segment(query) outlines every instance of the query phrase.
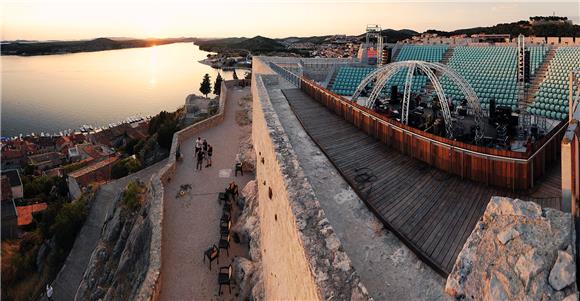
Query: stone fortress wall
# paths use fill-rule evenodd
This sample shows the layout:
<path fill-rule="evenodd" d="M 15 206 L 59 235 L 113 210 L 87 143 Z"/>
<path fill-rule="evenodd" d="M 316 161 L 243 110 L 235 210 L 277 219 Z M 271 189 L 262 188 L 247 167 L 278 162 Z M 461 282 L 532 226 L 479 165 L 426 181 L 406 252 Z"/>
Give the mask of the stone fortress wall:
<path fill-rule="evenodd" d="M 269 67 L 268 60 L 274 58 L 254 57 L 252 74 L 253 116 L 252 138 L 257 157 L 256 170 L 256 180 L 258 187 L 259 214 L 261 234 L 260 241 L 264 294 L 264 300 L 307 300 L 338 299 L 365 300 L 370 299 L 366 290 L 326 217 L 302 169 L 277 115 L 272 106 L 267 87 L 278 84 L 279 79 Z"/>

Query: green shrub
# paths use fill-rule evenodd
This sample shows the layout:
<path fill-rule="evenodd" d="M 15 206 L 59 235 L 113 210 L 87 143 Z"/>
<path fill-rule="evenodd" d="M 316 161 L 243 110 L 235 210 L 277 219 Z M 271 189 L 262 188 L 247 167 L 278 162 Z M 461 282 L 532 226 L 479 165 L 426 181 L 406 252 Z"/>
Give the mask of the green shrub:
<path fill-rule="evenodd" d="M 144 185 L 137 181 L 131 181 L 127 186 L 123 194 L 122 201 L 124 206 L 128 209 L 133 212 L 141 207 L 141 203 L 142 195 L 145 189 Z"/>
<path fill-rule="evenodd" d="M 115 179 L 121 178 L 126 176 L 139 170 L 142 168 L 140 161 L 133 157 L 129 157 L 118 161 L 113 164 L 111 168 L 111 176 Z"/>
<path fill-rule="evenodd" d="M 64 204 L 57 214 L 53 224 L 50 228 L 50 232 L 54 235 L 56 245 L 61 248 L 67 251 L 71 249 L 77 234 L 80 230 L 88 214 L 87 197 L 81 197 L 79 200 L 69 203 Z"/>

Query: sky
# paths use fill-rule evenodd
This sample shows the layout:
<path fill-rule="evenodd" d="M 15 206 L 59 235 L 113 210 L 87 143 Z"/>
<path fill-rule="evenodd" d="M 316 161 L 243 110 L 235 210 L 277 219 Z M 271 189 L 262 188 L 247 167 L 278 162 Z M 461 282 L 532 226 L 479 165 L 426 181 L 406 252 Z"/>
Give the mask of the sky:
<path fill-rule="evenodd" d="M 323 0 L 304 1 L 278 0 L 162 0 L 1 0 L 0 23 L 2 40 L 26 39 L 31 40 L 69 40 L 102 37 L 132 37 L 136 38 L 159 37 L 230 37 L 241 36 L 250 37 L 259 35 L 276 38 L 292 36 L 307 36 L 333 34 L 359 34 L 363 32 L 367 24 L 380 24 L 382 28 L 411 29 L 421 32 L 428 29 L 449 30 L 490 25 L 527 19 L 531 16 L 554 14 L 571 18 L 575 24 L 580 23 L 580 0 L 538 1 L 498 0 L 485 2 L 481 0 L 446 1 L 432 0 L 407 1 L 395 0 L 391 1 Z"/>

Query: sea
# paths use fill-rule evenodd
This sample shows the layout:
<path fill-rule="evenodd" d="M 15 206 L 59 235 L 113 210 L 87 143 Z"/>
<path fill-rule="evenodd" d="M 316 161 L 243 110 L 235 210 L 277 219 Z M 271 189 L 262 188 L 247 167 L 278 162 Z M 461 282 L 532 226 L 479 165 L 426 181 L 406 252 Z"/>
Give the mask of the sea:
<path fill-rule="evenodd" d="M 178 43 L 151 47 L 80 53 L 23 57 L 19 56 L 1 56 L 1 137 L 13 137 L 21 134 L 50 135 L 64 131 L 79 129 L 85 124 L 96 128 L 123 121 L 131 117 L 144 117 L 156 114 L 163 110 L 173 111 L 183 105 L 187 96 L 192 93 L 200 95 L 199 88 L 204 74 L 209 74 L 213 83 L 219 71 L 225 79 L 231 79 L 234 71 L 221 71 L 198 62 L 209 54 L 192 43 Z M 238 76 L 242 78 L 247 70 L 236 70 Z"/>

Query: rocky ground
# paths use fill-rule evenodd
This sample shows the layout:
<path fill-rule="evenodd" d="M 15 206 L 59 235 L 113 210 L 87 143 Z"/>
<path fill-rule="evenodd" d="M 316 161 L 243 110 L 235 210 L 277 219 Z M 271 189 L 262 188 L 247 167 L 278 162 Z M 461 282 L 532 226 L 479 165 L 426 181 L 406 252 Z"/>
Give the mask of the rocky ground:
<path fill-rule="evenodd" d="M 149 249 L 152 231 L 150 222 L 147 218 L 150 203 L 143 183 L 142 189 L 139 193 L 136 203 L 128 204 L 121 195 L 118 199 L 110 212 L 103 228 L 101 238 L 91 257 L 88 267 L 84 275 L 76 295 L 76 300 L 134 300 L 147 271 L 149 256 Z"/>
<path fill-rule="evenodd" d="M 252 122 L 252 99 L 250 94 L 239 99 L 238 104 L 239 108 L 236 112 L 236 122 L 240 127 L 241 135 L 239 141 L 239 147 L 241 156 L 243 163 L 243 168 L 244 172 L 253 172 L 255 168 L 256 161 L 256 157 L 251 138 Z"/>
<path fill-rule="evenodd" d="M 464 246 L 447 281 L 446 292 L 457 299 L 478 300 L 577 300 L 576 279 L 576 267 L 573 245 L 575 236 L 570 214 L 548 208 L 542 208 L 535 203 L 494 196 L 488 205 L 484 214 Z"/>
<path fill-rule="evenodd" d="M 232 228 L 233 232 L 237 234 L 240 239 L 240 243 L 249 245 L 249 258 L 237 257 L 234 260 L 234 267 L 236 282 L 240 287 L 240 298 L 243 300 L 264 300 L 261 269 L 260 264 L 261 260 L 260 245 L 260 227 L 257 195 L 258 191 L 256 181 L 253 180 L 248 182 L 243 189 L 239 200 L 242 204 L 244 208 L 237 222 Z"/>

